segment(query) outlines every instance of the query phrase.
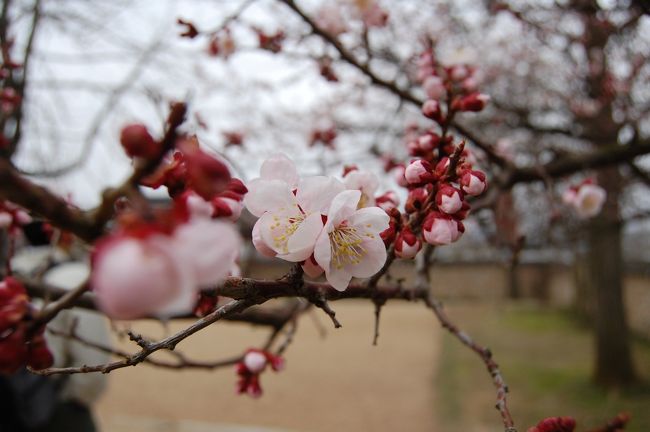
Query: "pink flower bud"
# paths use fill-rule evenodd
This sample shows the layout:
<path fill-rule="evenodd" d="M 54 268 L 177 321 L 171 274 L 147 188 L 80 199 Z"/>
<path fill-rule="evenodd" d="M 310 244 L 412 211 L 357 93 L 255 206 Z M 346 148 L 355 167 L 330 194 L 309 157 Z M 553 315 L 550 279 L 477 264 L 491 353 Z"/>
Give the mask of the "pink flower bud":
<path fill-rule="evenodd" d="M 450 163 L 450 159 L 448 157 L 444 157 L 440 159 L 440 160 L 437 164 L 434 172 L 437 177 L 442 177 L 446 175 Z"/>
<path fill-rule="evenodd" d="M 437 121 L 441 119 L 441 111 L 439 102 L 436 100 L 430 99 L 425 101 L 422 107 L 422 112 L 424 116 L 433 120 Z"/>
<path fill-rule="evenodd" d="M 429 99 L 438 100 L 442 99 L 446 93 L 446 91 L 443 80 L 437 76 L 430 76 L 424 81 L 423 86 Z"/>
<path fill-rule="evenodd" d="M 149 133 L 145 125 L 141 124 L 131 124 L 122 129 L 120 137 L 120 142 L 128 156 L 133 157 L 152 158 L 157 156 L 160 151 L 160 146 Z"/>
<path fill-rule="evenodd" d="M 409 228 L 405 226 L 400 232 L 397 236 L 395 242 L 395 253 L 399 258 L 408 259 L 414 258 L 421 248 L 422 244 L 420 240 Z"/>
<path fill-rule="evenodd" d="M 432 172 L 432 167 L 430 163 L 425 160 L 420 159 L 413 161 L 406 167 L 405 172 L 405 177 L 408 182 L 415 185 L 424 183 L 429 182 L 433 180 Z"/>
<path fill-rule="evenodd" d="M 250 350 L 245 356 L 244 359 L 244 364 L 248 370 L 252 373 L 257 374 L 263 371 L 267 364 L 267 358 L 262 352 Z"/>
<path fill-rule="evenodd" d="M 426 242 L 433 245 L 448 245 L 458 240 L 465 228 L 455 220 L 448 216 L 436 212 L 432 212 L 427 215 L 423 224 L 423 235 Z"/>
<path fill-rule="evenodd" d="M 486 178 L 484 173 L 479 171 L 474 170 L 472 171 L 466 171 L 461 177 L 460 183 L 463 191 L 469 195 L 473 196 L 477 196 L 483 193 L 487 187 L 487 183 Z"/>
<path fill-rule="evenodd" d="M 453 214 L 459 211 L 462 207 L 463 202 L 461 194 L 459 190 L 452 186 L 448 184 L 444 184 L 440 186 L 440 187 L 436 195 L 436 203 L 439 209 L 445 213 L 449 214 Z"/>
<path fill-rule="evenodd" d="M 392 209 L 398 207 L 400 200 L 396 193 L 392 191 L 389 191 L 376 198 L 375 201 L 376 205 L 381 208 L 388 213 Z"/>
<path fill-rule="evenodd" d="M 424 187 L 421 187 L 410 190 L 406 201 L 405 208 L 406 213 L 413 213 L 421 210 L 425 202 L 429 195 L 429 191 Z"/>
<path fill-rule="evenodd" d="M 484 109 L 490 99 L 488 95 L 480 93 L 472 93 L 462 98 L 455 103 L 455 108 L 461 111 L 478 112 Z"/>
<path fill-rule="evenodd" d="M 462 65 L 456 65 L 452 67 L 451 68 L 450 73 L 450 77 L 455 81 L 459 82 L 462 81 L 468 77 L 470 73 L 469 69 L 466 66 Z"/>
<path fill-rule="evenodd" d="M 399 165 L 395 168 L 394 173 L 394 177 L 397 184 L 402 187 L 407 187 L 409 184 L 405 177 L 405 168 L 403 165 Z"/>

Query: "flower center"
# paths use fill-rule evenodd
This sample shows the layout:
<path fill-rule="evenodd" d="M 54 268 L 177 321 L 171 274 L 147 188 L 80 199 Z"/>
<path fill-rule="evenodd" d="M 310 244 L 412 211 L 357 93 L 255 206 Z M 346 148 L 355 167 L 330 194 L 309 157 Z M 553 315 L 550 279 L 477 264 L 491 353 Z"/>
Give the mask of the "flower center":
<path fill-rule="evenodd" d="M 271 227 L 274 234 L 273 239 L 275 248 L 283 251 L 283 253 L 288 253 L 288 239 L 294 234 L 301 224 L 306 218 L 305 214 L 301 212 L 289 215 L 279 216 L 276 215 L 272 217 L 274 222 Z M 299 209 L 296 205 L 296 209 L 299 210 Z"/>
<path fill-rule="evenodd" d="M 362 258 L 366 255 L 366 251 L 362 245 L 363 238 L 356 228 L 344 225 L 341 225 L 334 230 L 329 234 L 332 264 L 337 269 L 341 269 L 348 265 L 355 265 L 360 263 Z"/>

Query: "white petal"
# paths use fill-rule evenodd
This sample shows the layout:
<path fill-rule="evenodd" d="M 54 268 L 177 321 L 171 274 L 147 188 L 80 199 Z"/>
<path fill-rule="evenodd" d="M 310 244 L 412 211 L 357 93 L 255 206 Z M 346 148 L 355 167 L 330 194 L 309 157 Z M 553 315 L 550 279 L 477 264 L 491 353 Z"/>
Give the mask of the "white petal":
<path fill-rule="evenodd" d="M 272 156 L 263 163 L 260 172 L 260 177 L 265 180 L 280 180 L 288 184 L 290 188 L 294 188 L 298 184 L 299 178 L 294 162 L 284 154 L 280 153 Z"/>
<path fill-rule="evenodd" d="M 278 258 L 293 262 L 303 261 L 309 258 L 313 252 L 317 238 L 323 230 L 323 225 L 322 218 L 320 213 L 314 213 L 306 218 L 300 225 L 300 226 L 289 239 L 287 244 L 289 253 L 284 255 L 279 255 Z"/>
<path fill-rule="evenodd" d="M 357 211 L 347 219 L 349 224 L 352 226 L 357 226 L 363 229 L 364 232 L 378 234 L 389 228 L 390 218 L 386 212 L 378 207 L 367 207 Z"/>
<path fill-rule="evenodd" d="M 314 251 L 314 258 L 318 265 L 324 269 L 329 269 L 331 261 L 331 247 L 330 243 L 329 236 L 326 230 L 323 230 L 317 239 L 315 244 Z"/>
<path fill-rule="evenodd" d="M 325 228 L 331 233 L 331 230 L 356 212 L 359 201 L 361 197 L 361 192 L 357 190 L 345 190 L 337 195 L 333 200 L 328 215 L 328 220 Z"/>
<path fill-rule="evenodd" d="M 262 216 L 267 211 L 273 211 L 282 207 L 286 207 L 295 201 L 295 197 L 292 192 L 290 186 L 285 182 L 281 180 L 272 180 L 256 179 L 251 181 L 247 184 L 248 192 L 245 196 L 243 202 L 249 212 L 258 217 Z"/>
<path fill-rule="evenodd" d="M 374 275 L 382 268 L 386 261 L 387 255 L 386 248 L 380 236 L 363 243 L 362 246 L 365 251 L 365 255 L 361 260 L 359 264 L 346 266 L 351 275 L 358 278 L 366 278 Z"/>
<path fill-rule="evenodd" d="M 273 212 L 267 212 L 259 219 L 259 231 L 261 235 L 262 241 L 279 255 L 286 254 L 290 252 L 288 248 L 288 240 L 297 230 L 302 222 L 303 215 L 297 205 L 295 204 L 287 208 L 283 208 Z"/>
<path fill-rule="evenodd" d="M 330 271 L 325 271 L 327 281 L 332 287 L 339 291 L 344 291 L 348 286 L 352 277 L 352 276 L 345 267 L 341 269 L 333 269 Z"/>
<path fill-rule="evenodd" d="M 301 180 L 298 187 L 297 198 L 299 204 L 303 210 L 307 213 L 317 212 L 323 214 L 327 214 L 333 199 L 346 188 L 343 183 L 333 177 L 319 176 L 313 176 Z"/>
<path fill-rule="evenodd" d="M 264 241 L 261 236 L 260 229 L 260 222 L 263 219 L 258 219 L 254 225 L 252 231 L 252 241 L 254 246 L 258 252 L 264 256 L 272 258 L 276 256 L 276 252 L 267 245 Z"/>

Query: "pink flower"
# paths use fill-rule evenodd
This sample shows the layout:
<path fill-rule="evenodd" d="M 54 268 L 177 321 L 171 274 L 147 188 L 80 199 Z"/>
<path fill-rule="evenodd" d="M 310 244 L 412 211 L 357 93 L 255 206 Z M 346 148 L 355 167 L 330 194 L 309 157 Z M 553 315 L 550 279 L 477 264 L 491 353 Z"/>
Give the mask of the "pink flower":
<path fill-rule="evenodd" d="M 422 244 L 420 240 L 409 228 L 405 226 L 400 232 L 397 236 L 395 242 L 395 253 L 399 258 L 408 259 L 414 258 L 422 247 Z"/>
<path fill-rule="evenodd" d="M 452 186 L 448 184 L 444 184 L 440 186 L 438 191 L 436 195 L 436 203 L 439 209 L 445 213 L 449 214 L 453 214 L 461 210 L 463 202 L 462 197 L 459 190 Z"/>
<path fill-rule="evenodd" d="M 574 200 L 572 204 L 576 212 L 580 218 L 590 218 L 595 216 L 600 213 L 605 202 L 607 194 L 603 188 L 597 185 L 588 183 L 580 186 L 577 192 Z"/>
<path fill-rule="evenodd" d="M 379 185 L 379 180 L 373 172 L 358 170 L 358 169 L 349 172 L 344 178 L 343 182 L 344 182 L 346 189 L 354 190 L 358 190 L 362 193 L 360 202 L 359 203 L 359 208 L 375 206 L 375 200 L 374 196 Z"/>
<path fill-rule="evenodd" d="M 460 183 L 463 191 L 469 195 L 473 196 L 477 196 L 483 193 L 487 187 L 487 182 L 485 176 L 485 174 L 479 171 L 471 170 L 467 170 L 461 177 Z"/>
<path fill-rule="evenodd" d="M 238 255 L 241 244 L 240 238 L 233 224 L 227 222 L 199 219 L 180 226 L 174 231 L 172 240 L 175 253 L 179 258 L 181 265 L 192 270 L 194 283 L 200 287 L 216 284 L 221 280 L 228 276 Z"/>
<path fill-rule="evenodd" d="M 346 289 L 352 277 L 364 278 L 369 277 L 378 272 L 384 264 L 387 256 L 386 249 L 380 235 L 384 231 L 389 227 L 389 216 L 382 210 L 376 207 L 357 209 L 361 195 L 360 191 L 348 190 L 342 192 L 335 197 L 331 204 L 327 221 L 315 244 L 314 257 L 317 263 L 324 269 L 327 281 L 336 289 L 342 291 Z"/>
<path fill-rule="evenodd" d="M 101 309 L 109 316 L 116 319 L 135 319 L 152 315 L 166 316 L 190 312 L 197 299 L 200 287 L 217 283 L 228 275 L 239 252 L 240 239 L 233 225 L 204 218 L 195 218 L 177 227 L 171 235 L 150 228 L 150 232 L 131 235 L 123 233 L 107 237 L 97 243 L 93 259 L 93 269 L 91 283 Z"/>
<path fill-rule="evenodd" d="M 438 100 L 442 99 L 445 95 L 446 91 L 443 80 L 439 77 L 434 75 L 435 76 L 430 76 L 424 81 L 423 86 L 427 94 L 428 98 L 434 100 Z"/>
<path fill-rule="evenodd" d="M 321 7 L 316 14 L 315 21 L 318 27 L 335 37 L 347 31 L 347 27 L 340 10 L 340 6 L 333 4 L 326 4 Z"/>
<path fill-rule="evenodd" d="M 436 212 L 432 212 L 427 215 L 423 224 L 423 235 L 426 242 L 433 245 L 445 245 L 450 244 L 458 240 L 464 231 L 463 225 L 450 217 Z"/>
<path fill-rule="evenodd" d="M 97 297 L 100 308 L 110 317 L 116 319 L 134 319 L 156 314 L 170 315 L 178 312 L 191 310 L 196 293 L 193 275 L 174 252 L 174 243 L 170 237 L 160 234 L 154 234 L 144 239 L 126 236 L 119 236 L 108 239 L 98 245 L 94 259 L 94 267 L 91 279 L 93 290 Z"/>

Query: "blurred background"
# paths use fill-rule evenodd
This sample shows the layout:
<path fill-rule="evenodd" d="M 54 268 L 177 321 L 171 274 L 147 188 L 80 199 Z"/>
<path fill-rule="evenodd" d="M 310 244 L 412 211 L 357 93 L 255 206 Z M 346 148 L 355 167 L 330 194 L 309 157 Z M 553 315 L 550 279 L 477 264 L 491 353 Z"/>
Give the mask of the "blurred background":
<path fill-rule="evenodd" d="M 3 27 L 9 22 L 14 54 L 23 65 L 24 98 L 18 116 L 2 122 L 5 135 L 19 143 L 12 160 L 23 173 L 84 209 L 100 203 L 102 189 L 120 184 L 130 174 L 131 162 L 119 145 L 119 132 L 126 123 L 142 122 L 161 135 L 170 100 L 188 100 L 191 112 L 184 131 L 196 134 L 202 146 L 223 158 L 244 182 L 257 177 L 262 160 L 279 151 L 292 156 L 302 174 L 342 175 L 344 164 L 377 173 L 380 193 L 394 189 L 403 200 L 407 193 L 396 184 L 394 163 L 407 162 L 409 131 L 431 128 L 417 103 L 398 95 L 400 89 L 423 101 L 426 95 L 416 77 L 419 54 L 431 47 L 439 64 L 475 66 L 476 87 L 492 99 L 484 112 L 457 117 L 456 136 L 465 138 L 491 183 L 500 184 L 467 222 L 467 232 L 457 244 L 435 250 L 432 291 L 444 301 L 453 320 L 493 351 L 511 391 L 509 402 L 520 431 L 548 416 L 572 415 L 582 427 L 596 427 L 623 410 L 632 413 L 629 431 L 650 431 L 650 236 L 650 158 L 631 156 L 603 168 L 545 175 L 546 166 L 650 143 L 650 20 L 647 2 L 604 0 L 468 1 L 276 0 L 119 0 L 105 1 L 3 0 Z M 500 428 L 493 387 L 481 361 L 441 329 L 430 312 L 418 304 L 397 303 L 386 306 L 378 346 L 372 346 L 374 308 L 368 301 L 345 301 L 334 305 L 344 328 L 335 330 L 320 314 L 306 314 L 288 352 L 285 372 L 263 375 L 265 396 L 258 401 L 235 395 L 235 371 L 171 371 L 143 365 L 110 373 L 107 391 L 94 407 L 103 431 L 237 431 L 270 430 L 317 431 L 397 430 L 491 431 Z M 212 327 L 182 344 L 185 354 L 203 360 L 239 352 L 264 341 L 263 331 L 240 324 L 226 324 Z M 601 215 L 589 221 L 579 219 L 561 201 L 563 192 L 588 177 L 605 187 L 608 198 Z M 258 256 L 252 246 L 242 252 L 242 271 L 245 276 L 270 278 L 284 275 L 287 265 Z M 493 159 L 539 171 L 541 181 L 499 182 L 505 168 Z M 132 328 L 152 338 L 165 336 L 190 322 L 135 322 Z M 390 279 L 406 284 L 413 280 L 413 263 L 403 261 L 391 268 Z M 295 5 L 339 44 L 320 36 L 288 3 Z M 245 213 L 239 221 L 242 234 L 249 237 L 254 218 Z M 112 335 L 115 344 L 133 352 L 132 341 Z M 152 200 L 162 200 L 165 192 L 153 191 Z M 180 36 L 194 28 L 198 34 Z"/>

